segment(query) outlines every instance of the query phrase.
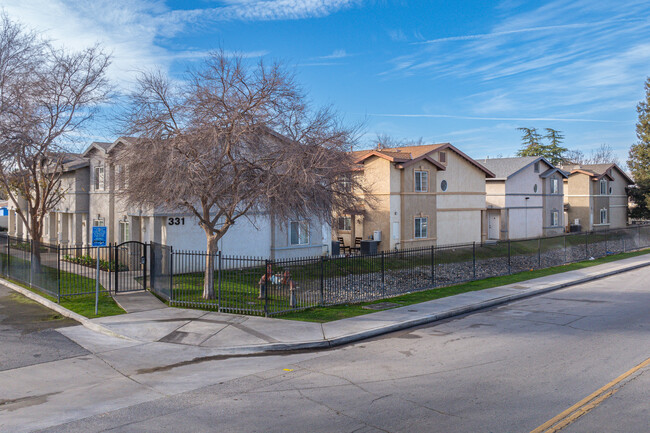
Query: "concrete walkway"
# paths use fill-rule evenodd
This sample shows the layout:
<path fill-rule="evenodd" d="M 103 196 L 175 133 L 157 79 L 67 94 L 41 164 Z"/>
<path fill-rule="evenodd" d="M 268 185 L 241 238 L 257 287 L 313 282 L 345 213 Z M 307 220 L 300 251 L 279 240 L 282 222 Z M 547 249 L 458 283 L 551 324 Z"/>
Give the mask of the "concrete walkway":
<path fill-rule="evenodd" d="M 118 303 L 118 305 L 128 313 L 135 313 L 160 309 L 168 308 L 166 304 L 161 301 L 154 295 L 147 291 L 142 291 L 138 292 L 126 292 L 113 295 L 114 300 Z"/>
<path fill-rule="evenodd" d="M 443 319 L 493 306 L 650 265 L 650 255 L 644 255 L 579 270 L 562 273 L 509 285 L 467 293 L 322 324 L 270 318 L 256 317 L 178 308 L 168 308 L 149 293 L 119 295 L 117 299 L 130 313 L 124 315 L 93 319 L 93 323 L 136 342 L 148 343 L 157 342 L 199 347 L 230 354 L 246 354 L 285 350 L 325 348 L 343 344 Z"/>

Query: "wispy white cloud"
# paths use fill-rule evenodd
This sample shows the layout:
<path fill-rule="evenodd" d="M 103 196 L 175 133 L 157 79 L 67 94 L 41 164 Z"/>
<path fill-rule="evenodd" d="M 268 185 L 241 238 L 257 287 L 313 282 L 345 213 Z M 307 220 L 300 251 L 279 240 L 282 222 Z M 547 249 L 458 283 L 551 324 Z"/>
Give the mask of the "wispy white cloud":
<path fill-rule="evenodd" d="M 11 17 L 40 32 L 57 43 L 72 49 L 81 49 L 95 43 L 99 43 L 112 54 L 112 64 L 109 71 L 111 79 L 125 87 L 138 71 L 155 67 L 170 68 L 174 61 L 199 59 L 209 52 L 188 47 L 176 46 L 171 50 L 166 43 L 182 32 L 191 32 L 206 26 L 215 21 L 235 20 L 250 21 L 290 19 L 300 19 L 325 16 L 331 13 L 360 4 L 360 0 L 226 0 L 221 2 L 221 6 L 187 10 L 171 10 L 163 0 L 3 0 L 2 7 Z M 236 53 L 245 57 L 259 57 L 268 54 L 267 50 Z M 332 59 L 346 53 L 342 51 L 332 53 Z"/>
<path fill-rule="evenodd" d="M 350 56 L 352 56 L 345 51 L 347 50 L 341 49 L 336 49 L 338 50 L 334 50 L 331 54 L 319 57 L 317 58 L 324 59 L 340 59 L 345 58 Z"/>
<path fill-rule="evenodd" d="M 464 41 L 480 39 L 484 39 L 517 34 L 521 33 L 540 32 L 545 32 L 559 30 L 580 28 L 592 26 L 599 23 L 573 23 L 575 24 L 556 25 L 544 26 L 518 29 L 479 34 L 462 35 L 439 38 L 418 42 L 414 42 L 414 44 L 430 44 L 457 41 Z"/>
<path fill-rule="evenodd" d="M 170 13 L 171 17 L 179 22 L 199 20 L 230 21 L 234 20 L 249 21 L 291 20 L 308 18 L 323 17 L 344 9 L 350 8 L 361 4 L 363 0 L 227 0 L 223 6 L 210 8 L 187 10 L 177 10 Z"/>
<path fill-rule="evenodd" d="M 367 116 L 372 117 L 386 117 L 409 118 L 440 118 L 472 120 L 499 121 L 537 121 L 560 122 L 576 122 L 599 123 L 631 123 L 627 121 L 620 121 L 601 119 L 569 118 L 545 117 L 491 117 L 471 116 L 459 115 L 437 114 L 407 114 L 385 113 L 368 113 Z"/>
<path fill-rule="evenodd" d="M 626 3 L 557 0 L 523 13 L 517 8 L 503 7 L 504 18 L 491 27 L 489 32 L 430 39 L 422 44 L 411 44 L 411 49 L 391 60 L 391 69 L 379 73 L 383 78 L 425 76 L 479 86 L 483 91 L 458 100 L 467 113 L 497 118 L 523 117 L 533 119 L 567 119 L 597 117 L 607 112 L 610 119 L 612 110 L 629 110 L 634 104 L 627 105 L 620 103 L 634 101 L 650 66 L 650 30 L 646 18 L 650 12 L 650 3 L 632 0 Z M 454 42 L 453 50 L 444 42 Z"/>

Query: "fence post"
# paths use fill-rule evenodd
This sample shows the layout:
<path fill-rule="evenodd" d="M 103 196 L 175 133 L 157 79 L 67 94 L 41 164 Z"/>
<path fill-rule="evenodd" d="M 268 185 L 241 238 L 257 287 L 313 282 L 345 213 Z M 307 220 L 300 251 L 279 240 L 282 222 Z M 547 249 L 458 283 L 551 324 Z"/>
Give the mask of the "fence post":
<path fill-rule="evenodd" d="M 321 255 L 320 272 L 320 305 L 321 307 L 324 303 L 324 267 L 325 257 Z"/>
<path fill-rule="evenodd" d="M 432 287 L 435 287 L 435 246 L 432 245 L 431 248 L 431 271 Z"/>
<path fill-rule="evenodd" d="M 119 269 L 119 261 L 118 257 L 119 257 L 118 245 L 116 243 L 115 247 L 114 254 L 113 260 L 114 258 L 114 266 L 115 278 L 114 291 L 116 295 L 118 292 Z"/>
<path fill-rule="evenodd" d="M 588 242 L 588 236 L 589 232 L 587 230 L 585 233 L 585 258 L 586 260 L 589 259 Z"/>
<path fill-rule="evenodd" d="M 624 234 L 622 238 L 623 248 L 623 253 L 627 252 L 626 251 L 625 239 L 625 235 Z"/>
<path fill-rule="evenodd" d="M 33 278 L 34 258 L 34 242 L 31 238 L 30 241 L 30 264 L 29 266 L 30 270 L 29 283 L 30 287 L 33 287 Z"/>
<path fill-rule="evenodd" d="M 10 256 L 11 258 L 10 249 L 10 238 L 11 237 L 7 236 L 7 273 L 6 271 L 7 276 L 9 276 L 11 275 L 10 270 Z"/>
<path fill-rule="evenodd" d="M 382 249 L 381 254 L 381 265 L 382 271 L 381 278 L 382 290 L 385 290 L 385 253 Z"/>
<path fill-rule="evenodd" d="M 270 283 L 268 280 L 266 283 L 266 288 L 264 291 L 264 311 L 265 317 L 268 317 L 268 294 L 270 287 Z M 269 260 L 265 258 L 265 271 L 266 273 L 269 267 Z M 269 279 L 267 275 L 267 280 Z"/>
<path fill-rule="evenodd" d="M 169 247 L 170 251 L 169 258 L 170 256 L 169 271 L 170 278 L 169 285 L 169 297 L 170 305 L 172 304 L 173 298 L 173 263 L 174 262 L 173 258 L 174 254 L 172 245 Z"/>
<path fill-rule="evenodd" d="M 641 232 L 641 225 L 637 226 L 637 238 L 638 240 L 637 245 L 637 249 L 641 249 L 642 248 L 641 241 L 641 235 L 640 230 Z"/>
<path fill-rule="evenodd" d="M 473 280 L 476 280 L 476 243 L 474 240 L 473 245 Z"/>
<path fill-rule="evenodd" d="M 566 244 L 567 236 L 566 233 L 563 237 L 564 247 L 564 264 L 568 263 L 567 262 L 567 246 Z"/>
<path fill-rule="evenodd" d="M 221 300 L 222 278 L 222 252 L 218 250 L 218 313 L 220 310 Z"/>
<path fill-rule="evenodd" d="M 509 237 L 508 236 L 508 273 L 511 274 L 512 274 L 511 260 L 511 241 Z M 507 235 L 509 236 L 509 234 Z"/>
<path fill-rule="evenodd" d="M 541 269 L 541 237 L 538 237 L 538 268 Z"/>
<path fill-rule="evenodd" d="M 605 232 L 605 258 L 608 254 L 608 235 L 609 229 L 606 229 Z"/>
<path fill-rule="evenodd" d="M 61 287 L 61 260 L 60 249 L 60 245 L 57 245 L 57 303 L 60 303 Z"/>
<path fill-rule="evenodd" d="M 111 265 L 113 262 L 113 258 L 112 243 L 109 243 L 108 250 L 108 272 L 109 276 L 108 287 L 108 292 L 110 293 L 112 286 L 112 278 L 113 270 Z"/>

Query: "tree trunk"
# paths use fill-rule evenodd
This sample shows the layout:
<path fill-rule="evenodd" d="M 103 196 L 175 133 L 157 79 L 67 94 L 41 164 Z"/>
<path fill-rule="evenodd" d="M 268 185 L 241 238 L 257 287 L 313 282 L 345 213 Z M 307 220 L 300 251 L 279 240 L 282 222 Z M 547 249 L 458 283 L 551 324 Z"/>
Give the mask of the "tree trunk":
<path fill-rule="evenodd" d="M 41 243 L 40 234 L 32 230 L 30 234 L 31 244 L 31 271 L 33 278 L 40 274 L 41 270 Z"/>
<path fill-rule="evenodd" d="M 218 249 L 217 243 L 218 239 L 215 235 L 206 233 L 207 239 L 207 250 L 205 263 L 204 282 L 203 299 L 215 299 L 214 280 L 214 275 L 216 256 Z"/>

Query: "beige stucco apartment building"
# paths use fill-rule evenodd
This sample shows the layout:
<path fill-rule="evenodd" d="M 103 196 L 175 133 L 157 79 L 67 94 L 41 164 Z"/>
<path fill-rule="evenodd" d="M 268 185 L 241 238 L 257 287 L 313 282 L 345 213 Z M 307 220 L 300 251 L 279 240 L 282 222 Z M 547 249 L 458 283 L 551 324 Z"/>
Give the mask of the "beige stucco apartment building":
<path fill-rule="evenodd" d="M 592 164 L 590 165 L 574 165 L 561 167 L 569 173 L 565 183 L 565 204 L 567 223 L 575 228 L 579 226 L 582 231 L 586 231 L 621 228 L 627 226 L 628 218 L 628 208 L 627 187 L 635 182 L 619 167 L 615 164 Z"/>
<path fill-rule="evenodd" d="M 360 167 L 358 176 L 362 176 L 369 195 L 369 207 L 352 215 L 338 215 L 334 231 L 336 237 L 342 237 L 346 245 L 353 245 L 356 237 L 364 239 L 380 238 L 379 250 L 405 249 L 435 245 L 446 245 L 482 241 L 482 224 L 486 208 L 485 199 L 485 179 L 494 175 L 487 169 L 449 143 L 378 149 L 352 152 L 352 156 Z"/>
<path fill-rule="evenodd" d="M 496 240 L 517 239 L 552 236 L 561 234 L 565 231 L 563 181 L 567 177 L 565 173 L 542 157 L 514 157 L 479 160 L 479 162 L 493 172 L 496 177 L 487 179 L 486 188 L 488 239 Z"/>

